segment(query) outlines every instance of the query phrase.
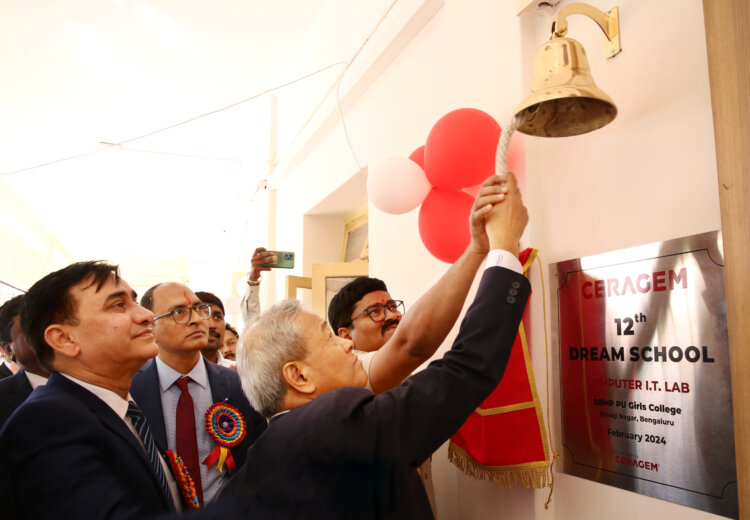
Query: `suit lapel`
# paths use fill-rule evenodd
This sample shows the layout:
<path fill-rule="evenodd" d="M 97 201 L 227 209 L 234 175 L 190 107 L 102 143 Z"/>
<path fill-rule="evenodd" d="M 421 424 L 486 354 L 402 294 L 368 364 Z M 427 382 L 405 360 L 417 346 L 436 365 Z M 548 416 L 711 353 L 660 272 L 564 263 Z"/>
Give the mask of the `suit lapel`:
<path fill-rule="evenodd" d="M 8 387 L 6 390 L 10 393 L 21 396 L 23 400 L 30 395 L 33 389 L 23 369 L 22 369 L 8 379 Z"/>
<path fill-rule="evenodd" d="M 139 458 L 148 470 L 149 474 L 153 473 L 145 451 L 133 432 L 129 429 L 122 418 L 118 416 L 112 408 L 88 390 L 73 382 L 58 373 L 53 372 L 46 386 L 46 388 L 64 391 L 88 407 L 102 424 L 129 445 L 130 445 Z"/>
<path fill-rule="evenodd" d="M 230 388 L 226 377 L 218 368 L 218 366 L 203 358 L 206 368 L 213 402 L 229 402 Z"/>
<path fill-rule="evenodd" d="M 137 403 L 145 415 L 149 420 L 149 425 L 153 437 L 158 448 L 163 452 L 167 449 L 168 445 L 161 398 L 161 388 L 159 382 L 157 367 L 154 359 L 151 359 L 143 369 L 143 379 L 142 383 L 146 388 L 145 394 L 154 397 Z"/>

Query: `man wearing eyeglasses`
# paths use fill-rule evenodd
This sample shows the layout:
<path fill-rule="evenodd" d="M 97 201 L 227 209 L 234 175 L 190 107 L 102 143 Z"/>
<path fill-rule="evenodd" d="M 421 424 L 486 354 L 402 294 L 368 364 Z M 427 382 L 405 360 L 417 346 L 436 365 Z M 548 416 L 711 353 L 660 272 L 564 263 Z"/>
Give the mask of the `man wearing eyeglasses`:
<path fill-rule="evenodd" d="M 471 242 L 461 256 L 435 284 L 415 303 L 406 317 L 404 302 L 392 299 L 385 283 L 380 278 L 360 277 L 345 285 L 331 300 L 328 310 L 328 322 L 338 336 L 353 341 L 355 354 L 359 356 L 368 378 L 366 388 L 380 393 L 398 386 L 418 367 L 432 356 L 450 331 L 457 320 L 477 271 L 489 251 L 489 240 L 483 223 L 491 205 L 504 200 L 508 187 L 499 183 L 496 177 L 492 177 L 483 183 L 472 208 L 470 222 Z M 420 468 L 420 473 L 433 509 L 435 505 L 430 462 L 429 458 Z"/>
<path fill-rule="evenodd" d="M 503 200 L 508 188 L 497 181 L 497 177 L 491 177 L 482 184 L 472 209 L 470 223 L 471 241 L 462 255 L 430 289 L 411 308 L 406 316 L 403 301 L 392 299 L 384 282 L 376 278 L 360 277 L 345 285 L 332 299 L 328 309 L 328 320 L 334 332 L 341 337 L 352 340 L 368 376 L 368 387 L 377 393 L 396 387 L 418 367 L 432 356 L 451 330 L 459 316 L 477 271 L 489 251 L 489 240 L 483 223 L 492 205 Z"/>
<path fill-rule="evenodd" d="M 51 371 L 47 384 L 36 388 L 0 430 L 0 476 L 8 473 L 11 499 L 20 518 L 48 519 L 159 518 L 175 518 L 183 506 L 175 480 L 166 461 L 155 447 L 147 422 L 131 399 L 129 389 L 133 375 L 145 362 L 157 354 L 152 328 L 153 314 L 137 304 L 135 291 L 119 275 L 118 266 L 91 261 L 76 263 L 47 275 L 35 283 L 24 297 L 20 312 L 22 332 L 40 363 Z M 242 512 L 225 511 L 234 504 L 225 502 L 200 513 L 197 518 L 241 518 Z M 3 518 L 15 518 L 7 508 L 13 504 L 4 501 Z"/>
<path fill-rule="evenodd" d="M 180 283 L 162 283 L 149 289 L 142 298 L 141 305 L 155 313 L 153 334 L 159 349 L 158 356 L 146 364 L 133 378 L 131 393 L 149 421 L 156 443 L 173 450 L 182 458 L 195 482 L 196 490 L 201 504 L 211 502 L 221 488 L 231 468 L 222 462 L 223 471 L 219 471 L 215 461 L 209 465 L 210 456 L 218 446 L 206 427 L 205 412 L 215 403 L 229 404 L 238 409 L 246 421 L 247 432 L 242 442 L 230 448 L 232 464 L 239 468 L 244 462 L 247 449 L 266 427 L 266 421 L 255 412 L 242 392 L 239 379 L 235 371 L 211 363 L 201 355 L 201 350 L 206 348 L 209 338 L 209 322 L 212 312 L 212 304 L 202 302 L 190 288 Z"/>
<path fill-rule="evenodd" d="M 481 219 L 492 245 L 479 288 L 451 350 L 397 388 L 378 394 L 364 389 L 367 378 L 359 360 L 352 352 L 352 341 L 335 335 L 329 325 L 315 314 L 302 310 L 297 300 L 286 300 L 267 310 L 243 336 L 243 344 L 238 354 L 238 371 L 249 399 L 270 420 L 268 429 L 248 450 L 248 463 L 232 478 L 222 494 L 248 499 L 256 516 L 290 519 L 325 518 L 429 519 L 434 517 L 415 468 L 449 438 L 497 385 L 507 364 L 531 288 L 515 255 L 528 217 L 513 175 L 504 179 L 494 176 L 486 187 L 504 182 L 508 193 Z M 367 315 L 356 320 L 371 320 Z"/>

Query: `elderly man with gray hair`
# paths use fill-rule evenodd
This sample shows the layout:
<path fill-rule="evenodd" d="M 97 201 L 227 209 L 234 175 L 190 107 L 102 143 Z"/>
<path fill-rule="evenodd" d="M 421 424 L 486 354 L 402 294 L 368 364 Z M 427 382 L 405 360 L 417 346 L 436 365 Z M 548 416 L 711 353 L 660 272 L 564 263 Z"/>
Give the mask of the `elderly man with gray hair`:
<path fill-rule="evenodd" d="M 283 301 L 265 312 L 243 337 L 237 364 L 243 387 L 253 407 L 271 420 L 268 428 L 248 451 L 247 463 L 228 483 L 222 494 L 250 499 L 255 515 L 279 518 L 434 518 L 416 468 L 461 426 L 467 417 L 496 386 L 504 372 L 530 290 L 515 254 L 528 217 L 513 175 L 507 177 L 508 195 L 487 212 L 485 224 L 491 248 L 480 286 L 451 350 L 424 370 L 409 377 L 401 386 L 377 395 L 364 388 L 368 378 L 358 358 L 353 354 L 351 340 L 336 336 L 324 319 L 302 309 L 297 301 Z"/>

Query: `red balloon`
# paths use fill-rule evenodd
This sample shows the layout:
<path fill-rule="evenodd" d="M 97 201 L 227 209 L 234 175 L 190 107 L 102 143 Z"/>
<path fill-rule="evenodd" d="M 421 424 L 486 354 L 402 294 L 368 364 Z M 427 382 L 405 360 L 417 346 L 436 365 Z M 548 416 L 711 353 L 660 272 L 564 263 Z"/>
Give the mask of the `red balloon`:
<path fill-rule="evenodd" d="M 462 189 L 462 191 L 468 194 L 474 198 L 475 199 L 476 199 L 481 189 L 482 184 L 479 184 L 479 185 L 467 187 Z"/>
<path fill-rule="evenodd" d="M 420 166 L 424 171 L 424 152 L 425 146 L 423 145 L 418 148 L 412 152 L 409 158 Z"/>
<path fill-rule="evenodd" d="M 471 108 L 463 108 L 448 113 L 435 124 L 427 137 L 424 154 L 424 169 L 430 183 L 435 187 L 459 189 L 480 184 L 488 177 L 494 174 L 495 157 L 501 130 L 499 124 L 488 114 L 480 110 Z"/>
<path fill-rule="evenodd" d="M 440 188 L 433 188 L 422 203 L 419 215 L 419 231 L 422 242 L 431 254 L 440 260 L 449 263 L 453 263 L 459 258 L 470 242 L 469 220 L 474 199 L 464 192 Z"/>

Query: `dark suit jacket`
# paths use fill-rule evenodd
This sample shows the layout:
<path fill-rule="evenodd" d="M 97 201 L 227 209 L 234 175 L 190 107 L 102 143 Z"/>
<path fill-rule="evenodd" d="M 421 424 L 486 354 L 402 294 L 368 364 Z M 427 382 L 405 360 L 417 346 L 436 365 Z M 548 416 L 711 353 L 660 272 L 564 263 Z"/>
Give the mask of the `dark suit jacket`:
<path fill-rule="evenodd" d="M 0 447 L 7 461 L 12 477 L 13 493 L 22 518 L 143 518 L 170 510 L 158 486 L 145 452 L 124 422 L 111 408 L 92 393 L 58 373 L 53 372 L 47 384 L 39 388 L 17 410 L 0 431 Z"/>
<path fill-rule="evenodd" d="M 11 493 L 15 501 L 19 519 L 123 519 L 180 518 L 170 508 L 156 481 L 145 451 L 134 434 L 111 408 L 92 393 L 58 373 L 53 372 L 47 384 L 36 389 L 16 411 L 0 431 L 0 452 L 5 459 L 11 482 Z M 242 514 L 240 500 L 210 505 L 192 518 L 232 518 Z"/>
<path fill-rule="evenodd" d="M 11 370 L 6 366 L 4 362 L 0 358 L 0 380 L 9 377 L 13 374 Z"/>
<path fill-rule="evenodd" d="M 213 402 L 225 402 L 234 406 L 241 412 L 247 422 L 247 432 L 244 441 L 230 450 L 238 468 L 244 463 L 249 446 L 254 442 L 267 427 L 267 421 L 253 409 L 242 391 L 239 377 L 235 370 L 220 366 L 203 359 L 206 366 Z M 148 420 L 156 443 L 164 450 L 168 447 L 165 425 L 164 421 L 157 367 L 153 358 L 140 370 L 136 373 L 133 379 L 130 392 L 136 402 Z"/>
<path fill-rule="evenodd" d="M 26 375 L 24 370 L 19 370 L 17 373 L 10 377 L 0 380 L 0 429 L 10 416 L 25 400 L 31 393 L 33 389 Z"/>
<path fill-rule="evenodd" d="M 407 519 L 433 518 L 427 496 L 415 469 L 454 433 L 500 381 L 509 357 L 530 290 L 528 281 L 521 275 L 500 267 L 491 267 L 485 271 L 476 298 L 467 313 L 451 350 L 393 390 L 377 395 L 362 388 L 347 387 L 324 394 L 311 402 L 272 419 L 268 429 L 249 450 L 247 464 L 231 479 L 223 491 L 224 496 L 245 496 L 253 502 L 253 512 L 259 516 L 289 519 L 304 518 L 353 519 L 374 518 Z"/>

